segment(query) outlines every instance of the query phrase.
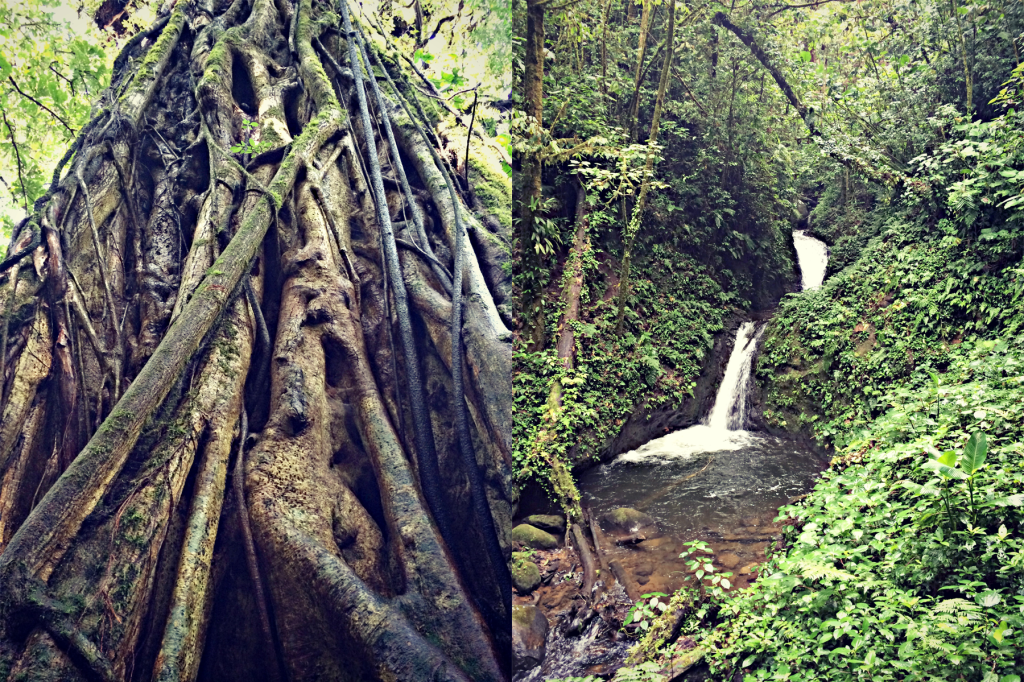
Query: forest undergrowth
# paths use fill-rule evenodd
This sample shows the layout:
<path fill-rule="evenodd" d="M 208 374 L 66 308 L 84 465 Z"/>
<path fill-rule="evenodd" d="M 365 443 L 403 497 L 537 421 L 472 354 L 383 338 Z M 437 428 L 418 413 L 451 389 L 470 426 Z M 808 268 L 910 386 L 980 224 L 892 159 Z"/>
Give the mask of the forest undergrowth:
<path fill-rule="evenodd" d="M 633 663 L 649 662 L 627 673 L 656 681 L 662 669 L 650 662 L 667 659 L 682 640 L 702 647 L 712 680 L 979 680 L 983 682 L 1018 682 L 1024 665 L 1024 438 L 1024 332 L 1020 172 L 1023 154 L 1020 114 L 1012 108 L 986 123 L 949 115 L 950 139 L 913 162 L 932 193 L 906 192 L 889 206 L 879 206 L 860 229 L 864 241 L 852 263 L 816 290 L 785 297 L 769 327 L 757 370 L 769 425 L 810 436 L 835 449 L 831 464 L 809 496 L 778 511 L 785 528 L 752 588 L 738 592 L 685 587 L 632 653 Z M 1012 100 L 1022 78 L 1019 66 L 1001 97 Z"/>

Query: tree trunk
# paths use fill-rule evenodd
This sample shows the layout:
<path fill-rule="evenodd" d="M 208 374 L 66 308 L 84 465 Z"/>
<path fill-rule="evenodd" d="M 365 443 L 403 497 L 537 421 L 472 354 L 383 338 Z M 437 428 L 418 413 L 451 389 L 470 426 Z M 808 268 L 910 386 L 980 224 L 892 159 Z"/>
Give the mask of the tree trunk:
<path fill-rule="evenodd" d="M 589 226 L 590 206 L 581 183 L 577 188 L 576 228 L 572 249 L 565 266 L 561 299 L 564 311 L 559 318 L 556 342 L 556 352 L 563 369 L 569 370 L 573 368 L 576 349 L 574 323 L 578 322 L 580 311 L 580 299 L 583 287 L 583 273 L 584 261 L 590 251 Z M 570 468 L 551 451 L 559 436 L 557 429 L 563 408 L 561 375 L 556 375 L 549 387 L 547 407 L 542 419 L 542 425 L 532 444 L 532 457 L 544 462 L 551 470 L 550 479 L 555 497 L 559 502 L 570 519 L 582 519 L 579 492 L 573 480 Z"/>
<path fill-rule="evenodd" d="M 611 0 L 605 0 L 601 29 L 601 88 L 602 96 L 606 98 L 608 93 L 607 84 L 607 45 L 609 16 L 611 5 Z"/>
<path fill-rule="evenodd" d="M 565 265 L 563 280 L 562 300 L 564 308 L 558 322 L 556 346 L 557 355 L 563 366 L 567 369 L 573 368 L 576 349 L 574 323 L 579 322 L 580 308 L 580 300 L 584 282 L 584 262 L 591 250 L 589 230 L 590 207 L 584 187 L 579 183 L 577 190 L 576 226 L 572 248 Z"/>
<path fill-rule="evenodd" d="M 417 96 L 394 61 L 380 53 L 374 58 L 397 87 L 378 100 L 373 80 L 364 88 L 359 44 L 349 44 L 332 5 L 315 0 L 179 2 L 116 62 L 113 82 L 76 142 L 71 165 L 20 229 L 35 237 L 0 266 L 3 369 L 0 392 L 0 680 L 506 680 L 510 664 L 510 610 L 504 588 L 510 520 L 510 350 L 507 333 L 467 232 L 482 233 L 481 221 L 448 183 L 443 162 L 403 105 Z M 243 120 L 258 121 L 260 146 L 231 152 L 245 137 Z M 458 533 L 446 528 L 442 516 L 460 520 Z"/>
<path fill-rule="evenodd" d="M 519 270 L 526 274 L 520 297 L 519 313 L 522 317 L 523 334 L 533 350 L 539 350 L 543 345 L 543 322 L 541 300 L 542 292 L 536 282 L 542 262 L 534 247 L 535 218 L 542 199 L 542 178 L 543 164 L 540 149 L 525 156 L 523 162 L 523 184 L 519 193 L 522 198 L 519 203 Z M 527 7 L 526 45 L 524 76 L 526 100 L 526 114 L 537 135 L 543 134 L 543 78 L 545 47 L 544 22 L 544 6 L 539 2 L 528 0 Z"/>
<path fill-rule="evenodd" d="M 649 0 L 644 0 L 637 52 L 637 59 L 634 87 L 635 94 L 630 103 L 630 110 L 629 114 L 631 141 L 636 141 L 639 127 L 639 90 L 643 74 L 643 66 L 646 54 L 646 44 L 648 36 L 653 3 Z"/>
<path fill-rule="evenodd" d="M 622 334 L 625 315 L 625 306 L 629 295 L 630 273 L 634 242 L 638 232 L 653 169 L 653 150 L 657 139 L 664 100 L 672 65 L 675 24 L 674 20 L 675 0 L 671 0 L 667 24 L 666 53 L 658 89 L 648 141 L 648 148 L 638 201 L 634 207 L 629 223 L 625 226 L 623 238 L 623 259 L 620 272 L 616 334 Z"/>

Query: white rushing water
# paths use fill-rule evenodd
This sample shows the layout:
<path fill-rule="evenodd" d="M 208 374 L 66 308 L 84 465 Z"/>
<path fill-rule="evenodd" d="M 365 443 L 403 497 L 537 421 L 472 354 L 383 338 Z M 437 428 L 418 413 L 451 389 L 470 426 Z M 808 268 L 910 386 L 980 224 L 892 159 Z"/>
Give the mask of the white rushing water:
<path fill-rule="evenodd" d="M 749 383 L 753 355 L 764 326 L 747 320 L 740 327 L 726 369 L 712 408 L 707 419 L 707 424 L 713 431 L 742 430 L 746 415 L 746 400 Z"/>
<path fill-rule="evenodd" d="M 828 262 L 828 247 L 821 241 L 809 235 L 803 230 L 795 230 L 793 234 L 802 280 L 802 289 L 806 290 L 819 288 L 823 282 Z"/>
<path fill-rule="evenodd" d="M 721 383 L 711 410 L 704 424 L 696 425 L 650 441 L 639 448 L 619 456 L 614 462 L 630 463 L 665 461 L 684 459 L 703 452 L 735 451 L 750 446 L 757 435 L 743 430 L 753 357 L 759 339 L 764 329 L 764 324 L 748 321 L 741 324 Z"/>
<path fill-rule="evenodd" d="M 748 392 L 751 385 L 752 360 L 758 341 L 767 325 L 748 321 L 742 323 L 737 332 L 735 343 L 711 410 L 704 423 L 651 440 L 635 450 L 619 455 L 613 463 L 653 463 L 685 460 L 702 453 L 746 450 L 766 436 L 744 430 Z M 802 280 L 802 290 L 819 288 L 823 281 L 828 261 L 828 248 L 823 242 L 806 234 L 802 229 L 793 232 Z"/>

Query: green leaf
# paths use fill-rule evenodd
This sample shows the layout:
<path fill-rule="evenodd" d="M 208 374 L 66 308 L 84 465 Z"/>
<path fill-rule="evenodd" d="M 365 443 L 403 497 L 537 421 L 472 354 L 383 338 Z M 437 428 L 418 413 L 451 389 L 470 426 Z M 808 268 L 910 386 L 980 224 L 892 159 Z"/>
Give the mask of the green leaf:
<path fill-rule="evenodd" d="M 1008 623 L 1003 619 L 998 626 L 990 633 L 990 638 L 996 645 L 1003 645 L 1005 641 L 1005 633 L 1008 628 Z"/>
<path fill-rule="evenodd" d="M 981 469 L 986 458 L 987 450 L 986 436 L 984 432 L 975 432 L 968 440 L 964 450 L 964 456 L 961 465 L 963 469 L 968 475 L 972 475 Z"/>
<path fill-rule="evenodd" d="M 975 601 L 980 605 L 984 607 L 992 607 L 1000 603 L 1002 599 L 999 593 L 992 590 L 990 590 L 975 596 Z"/>
<path fill-rule="evenodd" d="M 806 62 L 811 62 L 811 53 L 808 51 L 801 51 L 799 54 L 801 61 Z"/>
<path fill-rule="evenodd" d="M 930 460 L 921 465 L 925 468 L 934 470 L 945 478 L 949 479 L 964 480 L 969 477 L 962 470 L 953 468 L 947 465 L 941 463 L 937 460 Z"/>

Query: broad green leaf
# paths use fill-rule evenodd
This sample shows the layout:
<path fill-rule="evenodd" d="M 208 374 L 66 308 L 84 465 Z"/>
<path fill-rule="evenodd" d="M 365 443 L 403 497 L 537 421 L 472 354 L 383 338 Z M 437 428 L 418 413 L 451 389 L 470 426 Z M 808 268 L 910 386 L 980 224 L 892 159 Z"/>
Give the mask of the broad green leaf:
<path fill-rule="evenodd" d="M 1005 633 L 1009 628 L 1006 621 L 1002 620 L 998 626 L 990 633 L 990 638 L 998 645 L 1003 645 L 1005 642 Z"/>
<path fill-rule="evenodd" d="M 945 478 L 949 479 L 964 480 L 969 477 L 961 469 L 955 469 L 936 460 L 929 460 L 922 465 L 925 468 L 934 470 Z"/>
<path fill-rule="evenodd" d="M 975 432 L 968 440 L 964 449 L 964 455 L 961 465 L 963 469 L 968 475 L 972 475 L 981 469 L 986 458 L 987 450 L 987 444 L 985 432 Z"/>
<path fill-rule="evenodd" d="M 1000 603 L 1002 599 L 999 593 L 995 591 L 990 590 L 975 596 L 975 601 L 980 605 L 984 607 L 992 607 Z"/>

